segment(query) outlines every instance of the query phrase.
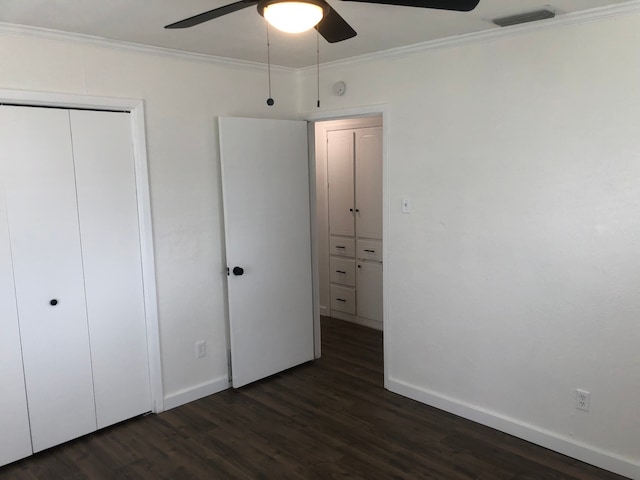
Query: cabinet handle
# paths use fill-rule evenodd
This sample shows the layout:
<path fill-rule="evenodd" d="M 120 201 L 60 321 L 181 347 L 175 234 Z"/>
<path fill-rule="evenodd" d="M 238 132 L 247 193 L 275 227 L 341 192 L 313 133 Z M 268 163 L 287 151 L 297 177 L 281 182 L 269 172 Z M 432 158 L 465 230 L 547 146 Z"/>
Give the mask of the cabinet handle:
<path fill-rule="evenodd" d="M 352 212 L 355 210 L 352 208 L 350 208 L 349 211 Z"/>
<path fill-rule="evenodd" d="M 341 271 L 337 270 L 336 273 L 342 274 L 346 274 L 346 271 Z"/>
<path fill-rule="evenodd" d="M 355 212 L 359 213 L 359 208 L 358 210 L 356 207 Z"/>
<path fill-rule="evenodd" d="M 344 246 L 340 246 L 338 245 L 334 247 L 337 249 L 343 249 L 347 248 Z"/>
<path fill-rule="evenodd" d="M 375 253 L 375 250 L 365 249 L 364 248 L 364 252 L 371 253 Z"/>
<path fill-rule="evenodd" d="M 362 268 L 361 265 L 358 265 L 357 268 L 360 268 L 358 269 Z"/>
<path fill-rule="evenodd" d="M 56 299 L 51 299 L 49 303 L 50 303 L 51 306 L 56 306 L 58 304 L 58 300 Z"/>
<path fill-rule="evenodd" d="M 336 299 L 336 300 L 342 302 L 346 302 L 346 301 L 345 299 L 337 298 Z"/>

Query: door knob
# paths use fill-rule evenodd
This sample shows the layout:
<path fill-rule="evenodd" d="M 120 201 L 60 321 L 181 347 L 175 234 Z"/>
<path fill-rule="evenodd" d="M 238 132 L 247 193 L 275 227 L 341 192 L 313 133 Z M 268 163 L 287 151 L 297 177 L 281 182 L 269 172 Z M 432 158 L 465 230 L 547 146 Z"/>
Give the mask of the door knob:
<path fill-rule="evenodd" d="M 58 300 L 56 299 L 51 299 L 53 300 L 49 300 L 51 301 L 49 302 L 51 306 L 56 306 L 58 304 Z"/>
<path fill-rule="evenodd" d="M 232 271 L 234 275 L 238 276 L 242 276 L 244 273 L 244 269 L 241 267 L 237 266 L 235 267 L 234 267 Z"/>

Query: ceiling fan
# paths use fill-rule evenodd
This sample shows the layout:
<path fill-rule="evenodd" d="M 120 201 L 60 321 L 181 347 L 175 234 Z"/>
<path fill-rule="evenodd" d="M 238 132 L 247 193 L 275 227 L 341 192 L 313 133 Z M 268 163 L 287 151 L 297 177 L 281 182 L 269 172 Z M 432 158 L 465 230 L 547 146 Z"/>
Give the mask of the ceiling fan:
<path fill-rule="evenodd" d="M 168 29 L 175 29 L 192 27 L 208 21 L 257 4 L 258 13 L 266 18 L 268 22 L 275 27 L 287 32 L 294 33 L 305 31 L 313 27 L 330 43 L 340 42 L 356 36 L 356 31 L 324 0 L 241 0 L 234 3 L 205 12 L 165 26 Z M 458 11 L 471 11 L 477 6 L 480 0 L 347 0 L 369 3 Z M 283 10 L 291 7 L 292 12 L 285 14 L 285 22 L 276 18 L 279 10 Z M 285 23 L 287 19 L 296 22 L 295 27 Z M 304 16 L 306 22 L 302 21 Z"/>

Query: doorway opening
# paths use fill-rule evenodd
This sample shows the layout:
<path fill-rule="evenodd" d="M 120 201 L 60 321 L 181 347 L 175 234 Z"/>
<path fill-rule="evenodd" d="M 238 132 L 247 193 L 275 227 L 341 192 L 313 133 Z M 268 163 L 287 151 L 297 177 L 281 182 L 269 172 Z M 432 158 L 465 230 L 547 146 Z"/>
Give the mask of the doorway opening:
<path fill-rule="evenodd" d="M 354 329 L 347 322 L 379 331 L 383 329 L 383 115 L 369 116 L 318 121 L 313 124 L 315 163 L 315 237 L 317 257 L 317 291 L 322 332 L 335 335 L 341 324 L 348 331 Z M 316 333 L 320 334 L 319 324 Z"/>

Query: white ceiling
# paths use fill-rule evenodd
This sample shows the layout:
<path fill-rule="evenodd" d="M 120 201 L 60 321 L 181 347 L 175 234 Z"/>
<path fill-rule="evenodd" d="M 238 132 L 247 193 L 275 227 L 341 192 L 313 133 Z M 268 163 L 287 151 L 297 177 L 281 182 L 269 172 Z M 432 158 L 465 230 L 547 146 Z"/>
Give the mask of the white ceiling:
<path fill-rule="evenodd" d="M 163 26 L 193 15 L 234 2 L 233 0 L 0 0 L 0 22 L 24 25 L 84 34 L 117 40 L 255 62 L 266 63 L 266 29 L 264 19 L 251 7 L 188 29 L 178 30 L 165 30 Z M 327 0 L 358 33 L 357 37 L 332 45 L 320 38 L 321 63 L 327 62 L 424 42 L 447 37 L 497 28 L 489 19 L 550 7 L 560 13 L 570 13 L 624 2 L 627 0 L 482 0 L 474 11 L 466 13 L 372 4 L 339 0 Z M 296 68 L 316 64 L 316 30 L 297 35 L 285 34 L 271 29 L 271 60 L 273 64 Z"/>

